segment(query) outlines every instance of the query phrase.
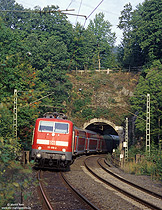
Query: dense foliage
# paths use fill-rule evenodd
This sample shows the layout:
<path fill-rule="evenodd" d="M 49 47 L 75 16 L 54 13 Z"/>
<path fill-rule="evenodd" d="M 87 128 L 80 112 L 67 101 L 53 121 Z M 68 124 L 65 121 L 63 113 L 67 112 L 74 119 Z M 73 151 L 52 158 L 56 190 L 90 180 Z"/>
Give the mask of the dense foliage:
<path fill-rule="evenodd" d="M 92 20 L 87 30 L 79 24 L 74 28 L 65 15 L 58 12 L 59 7 L 53 6 L 45 7 L 40 14 L 40 7 L 36 7 L 34 11 L 25 9 L 14 1 L 2 0 L 0 3 L 0 10 L 12 10 L 12 12 L 0 12 L 0 44 L 1 48 L 0 67 L 1 76 L 0 81 L 0 98 L 3 103 L 8 103 L 8 110 L 10 117 L 10 126 L 12 123 L 12 110 L 13 90 L 18 89 L 18 137 L 24 148 L 28 149 L 30 146 L 32 131 L 35 119 L 47 111 L 51 111 L 66 112 L 66 106 L 69 102 L 69 92 L 72 86 L 66 75 L 67 71 L 71 69 L 96 69 L 99 55 L 103 69 L 113 65 L 113 45 L 115 41 L 115 35 L 111 31 L 111 25 L 108 21 L 104 21 L 104 14 L 102 13 L 96 16 L 93 24 Z M 1 115 L 3 121 L 5 121 L 6 116 Z M 9 125 L 8 131 L 11 135 L 12 132 Z M 7 129 L 2 126 L 2 130 Z M 14 10 L 18 11 L 22 12 L 14 12 Z M 93 26 L 95 22 L 95 28 Z"/>
<path fill-rule="evenodd" d="M 138 97 L 141 95 L 151 94 L 151 118 L 152 138 L 158 142 L 161 137 L 161 127 L 160 123 L 161 117 L 161 96 L 159 90 L 161 87 L 161 45 L 161 19 L 162 3 L 157 0 L 146 0 L 133 11 L 130 3 L 125 5 L 120 17 L 119 18 L 119 28 L 123 30 L 123 40 L 117 51 L 114 50 L 115 34 L 111 32 L 111 26 L 110 22 L 104 20 L 104 14 L 100 13 L 95 16 L 94 20 L 91 20 L 86 30 L 78 22 L 74 28 L 67 19 L 67 16 L 58 12 L 59 8 L 53 5 L 45 7 L 41 13 L 38 6 L 33 10 L 27 10 L 13 0 L 2 0 L 0 3 L 0 10 L 12 10 L 12 12 L 0 12 L 1 19 L 0 20 L 0 71 L 1 75 L 0 80 L 0 91 L 1 107 L 5 107 L 7 115 L 1 114 L 1 134 L 3 137 L 7 130 L 11 137 L 12 131 L 12 112 L 13 90 L 18 88 L 18 136 L 24 148 L 30 147 L 31 136 L 35 118 L 42 115 L 45 111 L 53 111 L 66 112 L 66 106 L 70 105 L 74 115 L 82 110 L 81 117 L 88 119 L 94 116 L 101 116 L 101 110 L 92 111 L 89 107 L 91 100 L 90 94 L 85 100 L 77 101 L 72 104 L 70 104 L 70 92 L 72 85 L 65 74 L 72 69 L 86 69 L 107 68 L 116 66 L 118 60 L 122 66 L 126 67 L 139 66 L 143 65 L 144 69 L 136 91 L 136 97 L 132 98 L 133 111 L 138 113 L 141 118 L 145 118 L 145 100 Z M 136 122 L 137 135 L 144 135 L 145 129 L 145 121 L 141 122 L 139 117 Z M 4 108 L 1 108 L 1 113 L 4 112 Z M 115 56 L 114 51 L 119 53 Z M 13 12 L 19 10 L 22 12 Z"/>
<path fill-rule="evenodd" d="M 0 163 L 1 167 L 0 179 L 3 181 L 0 187 L 3 190 L 0 192 L 1 200 L 0 205 L 4 205 L 14 200 L 14 187 L 22 191 L 24 184 L 30 180 L 25 178 L 21 167 L 14 161 L 19 151 L 23 149 L 26 150 L 31 150 L 31 143 L 34 124 L 36 119 L 48 111 L 66 112 L 66 106 L 70 104 L 70 91 L 72 86 L 67 77 L 67 71 L 74 69 L 95 69 L 98 65 L 98 57 L 99 55 L 103 69 L 113 65 L 114 59 L 110 59 L 113 55 L 113 42 L 115 41 L 114 34 L 111 33 L 111 27 L 110 23 L 104 21 L 104 14 L 99 14 L 98 26 L 102 25 L 102 31 L 100 31 L 102 38 L 108 37 L 101 46 L 101 39 L 98 47 L 98 38 L 92 28 L 86 29 L 79 24 L 75 27 L 67 20 L 67 16 L 58 12 L 59 8 L 53 5 L 45 7 L 41 13 L 39 7 L 35 7 L 35 10 L 27 10 L 13 0 L 0 0 L 0 9 L 5 11 L 0 13 L 0 101 L 1 99 L 0 108 L 0 152 L 1 156 Z M 18 104 L 18 134 L 17 139 L 13 139 L 13 96 L 14 88 L 18 90 L 17 100 Z M 107 33 L 102 35 L 105 25 Z M 7 176 L 12 170 L 13 176 Z M 76 101 L 74 106 L 78 106 Z M 21 179 L 26 181 L 21 183 Z M 16 176 L 19 181 L 17 184 Z M 21 173 L 22 177 L 17 175 Z M 84 115 L 88 112 L 85 110 Z M 4 10 L 11 10 L 7 12 Z"/>
<path fill-rule="evenodd" d="M 138 117 L 136 121 L 136 127 L 138 135 L 139 136 L 145 136 L 146 123 L 145 118 L 146 120 L 146 97 L 149 92 L 151 100 L 150 101 L 151 113 L 150 117 L 151 125 L 151 139 L 155 141 L 153 142 L 160 143 L 162 136 L 162 126 L 161 122 L 162 118 L 162 92 L 161 94 L 162 86 L 162 65 L 159 61 L 155 61 L 150 68 L 145 70 L 145 74 L 141 75 L 140 79 L 135 92 L 135 96 L 131 98 L 131 100 L 132 108 L 134 112 L 138 112 Z"/>
<path fill-rule="evenodd" d="M 21 149 L 21 145 L 17 142 L 17 140 L 7 136 L 5 138 L 1 137 L 0 138 L 0 181 L 1 179 L 0 186 L 0 207 L 4 207 L 4 208 L 12 203 L 23 203 L 21 202 L 25 200 L 23 199 L 29 199 L 30 193 L 25 190 L 30 186 L 36 183 L 31 175 L 32 173 L 31 166 L 26 167 L 26 170 L 22 165 L 21 166 L 19 161 L 16 161 L 17 155 L 15 154 L 19 154 Z"/>
<path fill-rule="evenodd" d="M 114 48 L 115 40 L 115 34 L 111 32 L 111 23 L 104 20 L 104 13 L 98 13 L 93 20 L 92 19 L 86 29 L 78 23 L 73 27 L 64 14 L 60 14 L 59 8 L 53 5 L 45 7 L 41 13 L 40 8 L 36 6 L 35 10 L 25 9 L 13 0 L 0 0 L 0 10 L 12 10 L 12 12 L 0 12 L 0 115 L 0 158 L 1 172 L 0 177 L 5 181 L 5 167 L 11 168 L 15 158 L 15 148 L 31 149 L 32 132 L 35 120 L 39 116 L 48 111 L 67 112 L 67 106 L 69 111 L 74 117 L 77 116 L 85 120 L 95 117 L 108 116 L 114 115 L 110 110 L 104 110 L 98 106 L 95 110 L 91 108 L 91 97 L 93 93 L 88 90 L 79 94 L 72 92 L 72 85 L 68 79 L 67 73 L 74 69 L 86 69 L 111 68 L 119 65 L 126 68 L 143 66 L 143 71 L 136 90 L 135 95 L 131 100 L 132 109 L 139 117 L 136 121 L 136 137 L 145 136 L 145 130 L 146 98 L 140 98 L 150 92 L 151 98 L 151 139 L 157 143 L 161 141 L 162 133 L 161 118 L 162 114 L 162 97 L 161 93 L 162 81 L 162 1 L 156 0 L 146 0 L 133 11 L 130 3 L 126 4 L 119 20 L 119 27 L 123 32 L 123 40 L 120 46 Z M 18 89 L 18 138 L 16 142 L 13 138 L 13 93 L 14 89 Z M 5 203 L 6 190 L 0 195 Z M 8 199 L 13 199 L 13 191 Z M 98 84 L 94 84 L 94 92 L 97 87 Z M 73 104 L 71 104 L 71 98 L 73 98 Z M 0 187 L 4 189 L 5 185 Z M 19 10 L 22 12 L 14 12 Z"/>
<path fill-rule="evenodd" d="M 138 5 L 134 11 L 133 11 L 130 3 L 125 5 L 124 9 L 121 13 L 121 15 L 118 27 L 123 30 L 123 40 L 122 44 L 123 52 L 123 59 L 122 61 L 124 66 L 140 66 L 146 64 L 151 64 L 155 60 L 160 60 L 162 63 L 162 41 L 161 43 L 162 37 L 162 25 L 161 27 L 162 19 L 162 1 L 156 0 L 145 0 L 143 3 Z"/>
<path fill-rule="evenodd" d="M 106 68 L 108 68 L 112 67 L 112 63 L 114 65 L 112 62 L 114 58 L 113 57 L 112 50 L 114 46 L 115 40 L 115 33 L 112 33 L 111 30 L 111 25 L 109 21 L 105 21 L 104 18 L 104 14 L 102 13 L 100 13 L 96 15 L 94 21 L 90 20 L 90 24 L 88 26 L 88 30 L 92 32 L 92 34 L 94 34 L 96 38 L 96 45 L 97 43 L 96 50 L 96 56 L 101 60 L 101 64 Z"/>

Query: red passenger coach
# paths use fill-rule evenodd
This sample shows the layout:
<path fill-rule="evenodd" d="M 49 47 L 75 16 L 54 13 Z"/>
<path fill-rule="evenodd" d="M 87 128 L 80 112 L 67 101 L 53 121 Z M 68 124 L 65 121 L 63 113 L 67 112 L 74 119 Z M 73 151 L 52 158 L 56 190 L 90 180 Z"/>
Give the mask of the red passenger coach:
<path fill-rule="evenodd" d="M 74 130 L 74 148 L 73 152 L 74 150 L 73 154 L 76 155 L 82 154 L 86 152 L 86 142 L 87 138 L 85 130 L 82 130 L 75 127 Z"/>
<path fill-rule="evenodd" d="M 98 134 L 92 131 L 87 131 L 87 151 L 88 153 L 101 152 L 102 150 L 103 149 L 99 146 L 101 146 L 101 141 L 100 143 L 101 139 L 101 136 Z"/>
<path fill-rule="evenodd" d="M 36 120 L 36 121 L 33 139 L 32 151 L 31 158 L 35 160 L 40 166 L 44 166 L 48 163 L 48 166 L 52 166 L 56 165 L 57 166 L 64 167 L 71 164 L 72 162 L 72 144 L 73 128 L 73 124 L 71 121 L 67 120 L 51 118 L 40 118 Z"/>
<path fill-rule="evenodd" d="M 102 152 L 103 150 L 104 141 L 105 141 L 102 136 L 92 131 L 88 130 L 84 130 L 74 127 L 74 146 L 73 155 L 76 155 L 74 156 L 81 154 L 89 153 L 93 153 L 93 154 L 98 152 Z"/>

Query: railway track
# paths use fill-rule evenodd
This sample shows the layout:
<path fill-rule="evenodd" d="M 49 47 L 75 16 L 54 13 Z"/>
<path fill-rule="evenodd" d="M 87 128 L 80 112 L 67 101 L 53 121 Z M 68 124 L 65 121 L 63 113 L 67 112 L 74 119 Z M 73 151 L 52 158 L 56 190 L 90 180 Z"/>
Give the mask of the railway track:
<path fill-rule="evenodd" d="M 89 201 L 71 185 L 65 177 L 63 172 L 49 171 L 39 171 L 38 173 L 39 187 L 39 191 L 40 191 L 39 195 L 41 194 L 42 207 L 43 209 L 54 210 L 64 209 L 69 210 L 77 209 L 92 210 L 100 210 L 96 207 Z"/>
<path fill-rule="evenodd" d="M 129 182 L 118 175 L 114 173 L 104 166 L 103 165 L 100 160 L 98 160 L 95 165 L 94 157 L 89 157 L 84 161 L 85 166 L 91 174 L 92 174 L 98 179 L 103 182 L 107 185 L 113 188 L 123 194 L 147 207 L 151 209 L 158 210 L 162 210 L 162 196 L 145 189 L 130 182 Z M 101 173 L 101 168 L 104 170 L 103 173 Z M 96 164 L 99 166 L 100 166 L 100 168 L 96 167 Z"/>
<path fill-rule="evenodd" d="M 148 194 L 153 196 L 162 200 L 162 195 L 156 193 L 140 186 L 125 179 L 117 174 L 113 172 L 102 164 L 102 162 L 101 162 L 103 159 L 99 158 L 101 159 L 97 159 L 99 160 L 97 161 L 100 166 L 107 172 L 120 180 L 140 190 L 144 192 L 144 193 L 148 193 Z M 107 166 L 108 165 L 106 161 L 104 160 L 104 162 Z"/>

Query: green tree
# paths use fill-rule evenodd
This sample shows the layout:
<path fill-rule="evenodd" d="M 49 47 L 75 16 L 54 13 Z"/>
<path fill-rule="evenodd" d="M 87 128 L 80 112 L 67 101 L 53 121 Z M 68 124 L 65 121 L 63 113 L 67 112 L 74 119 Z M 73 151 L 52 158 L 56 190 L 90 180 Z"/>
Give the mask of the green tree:
<path fill-rule="evenodd" d="M 14 31 L 4 25 L 2 21 L 0 21 L 0 47 L 1 45 L 0 54 L 1 54 L 0 61 L 0 75 L 1 73 L 0 82 L 0 96 L 2 109 L 0 110 L 1 116 L 1 136 L 5 138 L 8 133 L 10 138 L 13 133 L 13 127 L 12 129 L 13 119 L 12 113 L 13 107 L 13 93 L 15 88 L 19 91 L 18 96 L 18 138 L 22 141 L 26 142 L 26 146 L 31 140 L 31 125 L 33 125 L 32 119 L 35 119 L 36 113 L 38 112 L 35 107 L 30 107 L 30 109 L 23 108 L 23 112 L 19 110 L 21 106 L 22 107 L 28 105 L 32 101 L 36 99 L 36 95 L 34 95 L 34 88 L 35 90 L 38 83 L 37 71 L 29 64 L 29 59 L 25 52 L 25 47 L 19 36 L 16 31 Z M 26 121 L 27 119 L 30 119 L 27 124 Z M 21 135 L 25 133 L 25 136 Z"/>
<path fill-rule="evenodd" d="M 136 123 L 137 135 L 141 136 L 145 136 L 146 128 L 146 121 L 145 123 L 146 115 L 146 96 L 148 92 L 150 95 L 151 100 L 150 104 L 151 108 L 151 138 L 154 142 L 158 143 L 162 136 L 162 127 L 161 123 L 162 115 L 162 96 L 161 92 L 162 86 L 162 65 L 159 61 L 155 61 L 152 66 L 148 69 L 145 70 L 145 76 L 141 76 L 135 92 L 135 96 L 131 98 L 132 109 L 137 113 L 138 111 L 138 116 L 141 118 L 137 118 Z"/>
<path fill-rule="evenodd" d="M 2 21 L 0 19 L 0 48 L 1 46 L 0 53 L 1 54 L 0 61 L 0 71 L 1 75 L 0 80 L 0 97 L 9 96 L 13 93 L 13 89 L 18 88 L 16 89 L 23 90 L 31 86 L 33 86 L 33 80 L 31 80 L 31 78 L 35 78 L 35 71 L 31 66 L 29 63 L 28 57 L 25 51 L 25 47 L 18 34 L 5 26 L 4 25 Z"/>
<path fill-rule="evenodd" d="M 130 70 L 131 66 L 140 66 L 144 64 L 143 58 L 143 54 L 139 45 L 137 36 L 135 32 L 136 32 L 137 28 L 134 24 L 135 23 L 137 18 L 135 14 L 132 9 L 132 5 L 129 3 L 124 6 L 124 10 L 121 12 L 121 16 L 119 18 L 119 23 L 118 27 L 122 30 L 123 30 L 123 41 L 122 41 L 123 54 L 121 54 L 122 51 L 119 51 L 119 56 L 122 60 L 123 66 L 129 68 Z"/>
<path fill-rule="evenodd" d="M 141 48 L 145 55 L 145 61 L 148 62 L 152 62 L 156 59 L 160 59 L 161 61 L 162 55 L 162 50 L 161 52 L 162 44 L 161 42 L 162 38 L 161 28 L 162 26 L 162 2 L 157 0 L 145 0 L 141 6 L 140 4 L 134 15 L 138 16 L 135 23 L 136 23 L 136 29 L 137 27 L 136 33 L 139 40 L 139 44 Z"/>
<path fill-rule="evenodd" d="M 95 18 L 93 21 L 91 20 L 88 26 L 88 30 L 92 32 L 95 36 L 97 41 L 96 45 L 96 57 L 99 59 L 101 59 L 101 65 L 105 68 L 107 68 L 111 66 L 113 62 L 112 61 L 113 55 L 112 51 L 115 41 L 115 33 L 112 33 L 111 30 L 111 25 L 109 21 L 105 21 L 104 18 L 104 14 L 102 13 L 98 13 L 100 14 L 96 14 Z"/>
<path fill-rule="evenodd" d="M 20 12 L 14 12 L 14 10 L 19 10 L 21 11 L 25 9 L 14 0 L 1 0 L 0 3 L 0 10 L 10 10 L 12 11 L 4 12 L 0 12 L 0 16 L 2 17 L 4 21 L 6 26 L 10 28 L 15 29 L 16 24 L 21 22 L 23 16 L 28 14 L 23 14 L 22 12 L 18 13 Z"/>
<path fill-rule="evenodd" d="M 73 68 L 73 69 L 77 67 L 79 69 L 94 69 L 94 64 L 93 59 L 95 54 L 96 44 L 96 38 L 92 32 L 86 29 L 78 23 L 77 24 L 74 30 L 74 37 L 72 45 L 73 45 L 72 51 L 73 53 L 72 57 L 72 61 L 71 65 Z"/>
<path fill-rule="evenodd" d="M 67 69 L 68 65 L 68 61 L 67 61 L 69 57 L 68 55 L 67 48 L 66 44 L 62 41 L 58 41 L 59 37 L 52 35 L 47 38 L 44 38 L 42 34 L 39 35 L 39 37 L 38 39 L 38 35 L 33 33 L 34 34 L 30 34 L 24 41 L 25 42 L 28 49 L 31 54 L 30 58 L 29 58 L 33 67 L 37 69 L 42 70 L 50 64 L 47 63 L 51 62 L 56 69 Z"/>
<path fill-rule="evenodd" d="M 122 11 L 121 12 L 121 16 L 119 18 L 119 23 L 118 27 L 122 30 L 123 30 L 123 39 L 122 46 L 118 49 L 120 49 L 119 56 L 122 60 L 124 66 L 129 66 L 131 62 L 132 57 L 129 55 L 132 54 L 132 49 L 130 45 L 130 41 L 132 25 L 131 26 L 132 14 L 132 5 L 129 3 L 124 6 L 124 10 Z M 123 48 L 123 50 L 124 54 L 122 56 L 121 51 L 122 53 L 121 48 Z"/>
<path fill-rule="evenodd" d="M 162 11 L 162 2 L 157 0 L 146 0 L 141 4 L 139 4 L 133 12 L 131 4 L 125 5 L 124 9 L 121 13 L 120 21 L 118 27 L 123 30 L 123 39 L 122 43 L 124 51 L 123 62 L 124 66 L 139 66 L 150 63 L 157 59 L 161 60 L 162 55 L 161 48 L 161 43 L 162 37 L 161 33 Z"/>
<path fill-rule="evenodd" d="M 121 11 L 121 16 L 119 18 L 119 23 L 118 27 L 123 30 L 123 37 L 125 38 L 129 38 L 129 32 L 131 32 L 132 27 L 131 23 L 132 19 L 132 6 L 130 2 L 128 5 L 127 3 L 124 7 L 124 9 L 125 10 Z"/>
<path fill-rule="evenodd" d="M 91 19 L 89 25 L 88 24 L 88 29 L 92 31 L 95 35 L 97 39 L 98 43 L 106 42 L 111 46 L 113 46 L 115 41 L 115 34 L 111 32 L 111 25 L 109 21 L 105 21 L 104 18 L 104 14 L 102 13 L 98 13 L 100 14 L 96 14 L 95 19 L 92 21 Z"/>

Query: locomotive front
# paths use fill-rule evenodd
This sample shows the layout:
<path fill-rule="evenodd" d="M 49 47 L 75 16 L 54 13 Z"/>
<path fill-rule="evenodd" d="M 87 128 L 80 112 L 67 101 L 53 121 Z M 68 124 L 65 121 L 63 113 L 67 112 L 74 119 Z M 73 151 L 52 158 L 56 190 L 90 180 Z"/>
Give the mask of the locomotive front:
<path fill-rule="evenodd" d="M 43 167 L 49 166 L 52 167 L 66 167 L 72 163 L 72 146 L 73 128 L 73 124 L 71 121 L 67 120 L 52 118 L 40 118 L 36 120 L 36 121 L 33 139 L 32 150 L 31 158 L 34 159 L 38 166 Z"/>

